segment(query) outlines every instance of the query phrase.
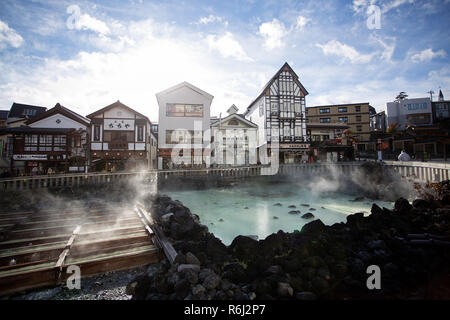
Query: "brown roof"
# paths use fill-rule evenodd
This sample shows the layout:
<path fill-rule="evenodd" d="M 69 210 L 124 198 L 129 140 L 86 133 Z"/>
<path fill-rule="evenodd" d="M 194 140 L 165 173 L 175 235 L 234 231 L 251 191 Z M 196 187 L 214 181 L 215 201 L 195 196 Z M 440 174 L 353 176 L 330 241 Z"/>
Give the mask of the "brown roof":
<path fill-rule="evenodd" d="M 86 126 L 90 126 L 90 119 L 87 118 L 78 114 L 71 110 L 57 103 L 53 108 L 41 114 L 26 122 L 27 125 L 34 123 L 40 120 L 51 116 L 55 114 L 62 114 L 69 118 L 82 124 Z"/>
<path fill-rule="evenodd" d="M 283 65 L 268 82 L 263 88 L 262 92 L 251 102 L 244 114 L 245 114 L 250 110 L 253 105 L 264 93 L 267 89 L 267 88 L 271 86 L 274 80 L 280 75 L 282 71 L 286 70 L 290 71 L 293 75 L 295 80 L 300 87 L 303 92 L 304 90 L 305 96 L 309 94 L 308 92 L 300 82 L 298 79 L 298 76 L 293 70 L 287 62 L 286 61 Z"/>
<path fill-rule="evenodd" d="M 88 115 L 87 114 L 87 118 L 92 118 L 106 111 L 115 107 L 122 107 L 134 113 L 135 113 L 149 121 L 151 124 L 151 122 L 148 117 L 127 106 L 122 103 L 118 100 L 117 101 L 107 106 L 92 113 Z"/>

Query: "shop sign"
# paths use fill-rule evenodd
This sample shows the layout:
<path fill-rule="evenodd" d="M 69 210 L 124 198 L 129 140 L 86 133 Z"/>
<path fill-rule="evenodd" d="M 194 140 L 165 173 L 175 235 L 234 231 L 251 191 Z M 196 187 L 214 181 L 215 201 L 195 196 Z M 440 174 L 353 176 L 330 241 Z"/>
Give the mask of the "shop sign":
<path fill-rule="evenodd" d="M 35 160 L 47 160 L 47 155 L 28 154 L 25 155 L 15 154 L 14 156 L 13 154 L 13 159 L 16 160 L 22 161 Z"/>
<path fill-rule="evenodd" d="M 114 130 L 129 131 L 133 131 L 134 129 L 134 120 L 120 119 L 105 119 L 104 122 L 104 130 Z"/>
<path fill-rule="evenodd" d="M 311 146 L 309 144 L 305 143 L 301 144 L 280 144 L 280 148 L 283 149 L 307 149 Z"/>

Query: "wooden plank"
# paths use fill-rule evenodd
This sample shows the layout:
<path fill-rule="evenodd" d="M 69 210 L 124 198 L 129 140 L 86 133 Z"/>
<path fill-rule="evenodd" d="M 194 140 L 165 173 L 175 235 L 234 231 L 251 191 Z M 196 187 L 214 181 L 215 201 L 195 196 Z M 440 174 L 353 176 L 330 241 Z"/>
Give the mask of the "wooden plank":
<path fill-rule="evenodd" d="M 167 258 L 172 265 L 177 255 L 176 251 L 172 245 L 153 221 L 151 217 L 146 211 L 143 206 L 139 204 L 136 207 L 145 218 L 146 221 L 149 227 L 154 231 L 155 237 L 156 238 L 159 245 L 163 250 Z"/>
<path fill-rule="evenodd" d="M 35 246 L 52 243 L 56 242 L 65 241 L 71 236 L 69 235 L 55 235 L 57 236 L 44 237 L 40 237 L 21 239 L 17 239 L 8 241 L 0 242 L 0 250 L 22 247 Z"/>
<path fill-rule="evenodd" d="M 16 274 L 4 277 L 0 277 L 0 295 L 5 295 L 19 292 L 31 289 L 55 285 L 55 271 L 52 267 L 48 268 L 34 270 L 29 272 L 21 273 Z"/>

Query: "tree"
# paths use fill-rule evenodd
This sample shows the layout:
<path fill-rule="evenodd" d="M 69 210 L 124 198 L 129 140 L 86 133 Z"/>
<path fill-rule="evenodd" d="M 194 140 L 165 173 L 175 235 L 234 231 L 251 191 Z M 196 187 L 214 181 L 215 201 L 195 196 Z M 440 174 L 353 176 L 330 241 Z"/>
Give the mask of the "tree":
<path fill-rule="evenodd" d="M 396 96 L 395 100 L 396 99 L 395 101 L 399 101 L 403 100 L 407 97 L 409 96 L 405 93 L 407 92 L 401 92 Z"/>
<path fill-rule="evenodd" d="M 394 134 L 397 133 L 399 124 L 396 122 L 392 124 L 386 129 L 386 133 L 390 134 Z"/>

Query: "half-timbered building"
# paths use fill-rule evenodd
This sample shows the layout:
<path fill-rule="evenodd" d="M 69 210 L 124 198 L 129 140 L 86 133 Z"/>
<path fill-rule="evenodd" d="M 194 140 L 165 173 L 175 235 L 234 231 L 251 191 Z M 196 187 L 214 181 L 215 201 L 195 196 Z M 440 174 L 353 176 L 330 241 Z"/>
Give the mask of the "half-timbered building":
<path fill-rule="evenodd" d="M 258 160 L 262 163 L 267 162 L 264 158 L 271 155 L 271 148 L 279 147 L 279 158 L 281 163 L 299 162 L 302 161 L 302 156 L 306 155 L 309 149 L 309 145 L 306 140 L 305 98 L 308 93 L 299 80 L 297 75 L 286 62 L 264 87 L 262 91 L 258 96 L 248 107 L 245 113 L 245 117 L 258 125 L 259 129 L 257 142 L 258 152 Z"/>
<path fill-rule="evenodd" d="M 306 136 L 305 99 L 308 92 L 300 82 L 298 76 L 286 62 L 281 68 L 269 81 L 258 96 L 248 107 L 244 115 L 248 119 L 259 126 L 257 142 L 258 154 L 258 159 L 261 163 L 265 163 L 269 161 L 266 157 L 272 154 L 272 149 L 279 148 L 279 159 L 281 163 L 301 162 L 304 155 L 308 155 L 309 147 Z"/>
<path fill-rule="evenodd" d="M 151 133 L 151 122 L 147 117 L 122 103 L 118 101 L 86 116 L 91 119 L 90 148 L 91 158 L 96 170 L 122 170 L 151 169 L 156 163 L 156 153 L 155 151 L 156 139 Z"/>

